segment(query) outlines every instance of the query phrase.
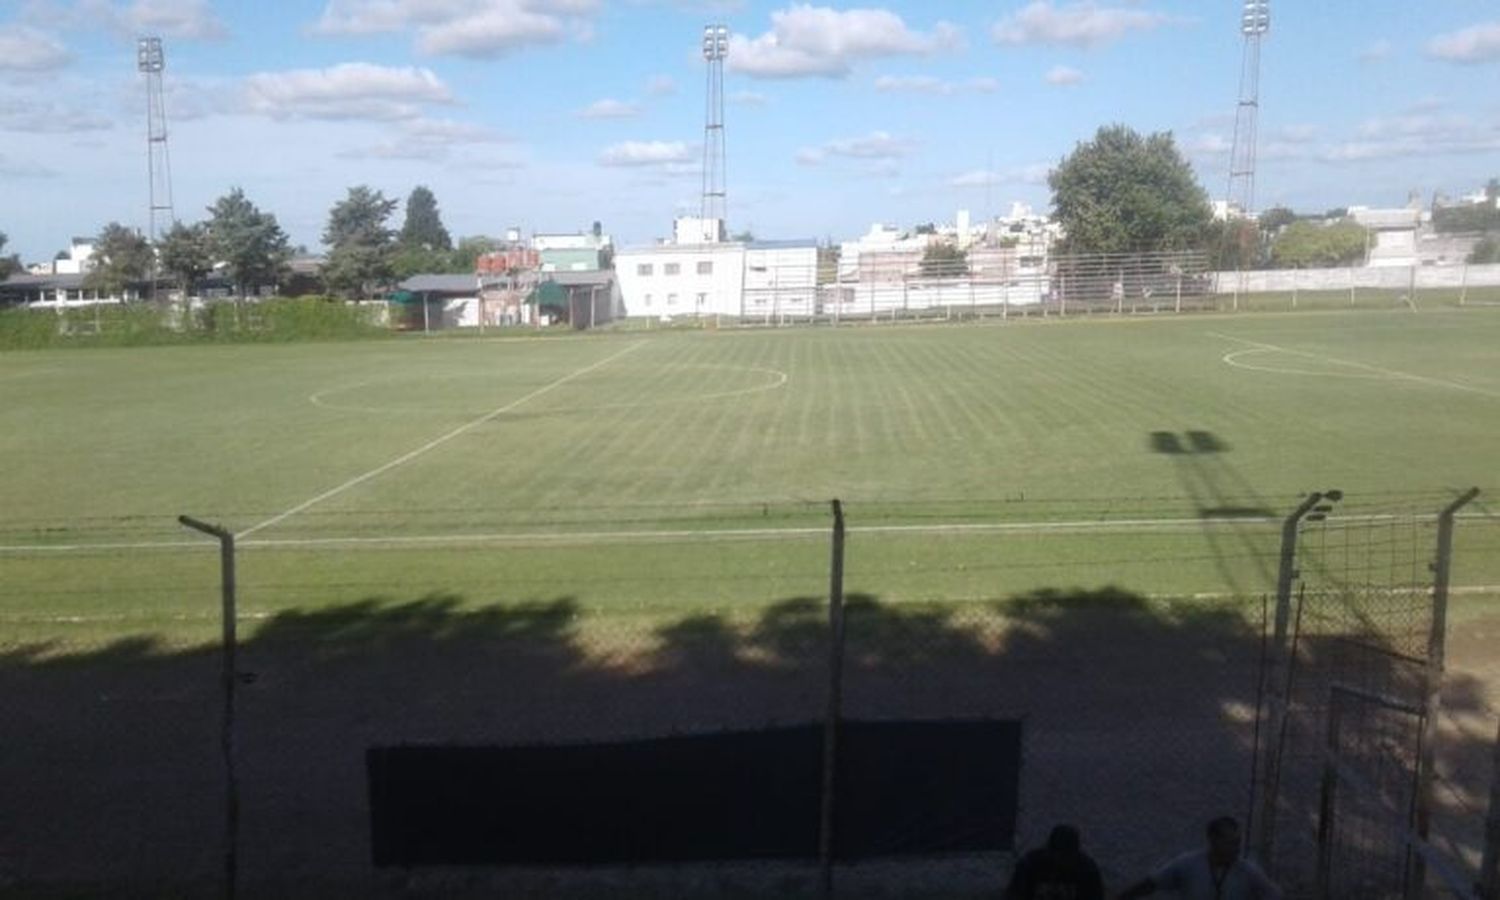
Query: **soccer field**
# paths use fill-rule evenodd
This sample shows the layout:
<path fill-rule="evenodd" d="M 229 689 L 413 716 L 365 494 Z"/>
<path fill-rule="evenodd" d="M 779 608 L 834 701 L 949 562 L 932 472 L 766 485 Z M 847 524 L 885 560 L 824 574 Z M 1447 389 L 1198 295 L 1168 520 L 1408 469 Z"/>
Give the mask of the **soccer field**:
<path fill-rule="evenodd" d="M 1337 487 L 1347 492 L 1346 514 L 1435 510 L 1460 487 L 1493 488 L 1500 451 L 1500 311 L 1233 316 L 979 326 L 635 334 L 556 339 L 448 340 L 12 353 L 0 359 L 0 449 L 10 465 L 0 487 L 0 561 L 8 570 L 0 614 L 28 630 L 61 618 L 182 629 L 204 605 L 187 591 L 213 588 L 212 555 L 174 522 L 181 512 L 225 524 L 246 548 L 241 602 L 251 612 L 444 590 L 487 602 L 570 596 L 588 610 L 689 609 L 823 591 L 827 499 L 842 498 L 850 515 L 852 587 L 892 600 L 993 598 L 1042 587 L 1119 586 L 1153 596 L 1264 592 L 1278 517 L 1306 490 Z M 1500 535 L 1486 518 L 1461 532 L 1458 584 L 1500 584 L 1489 563 Z"/>
<path fill-rule="evenodd" d="M 1345 490 L 1333 524 L 1308 539 L 1310 577 L 1325 586 L 1349 576 L 1386 588 L 1429 584 L 1432 528 L 1388 521 L 1390 514 L 1434 513 L 1469 485 L 1486 491 L 1458 526 L 1449 685 L 1459 713 L 1485 725 L 1500 567 L 1500 523 L 1492 513 L 1500 446 L 1500 311 L 1474 309 L 812 329 L 19 352 L 0 357 L 0 453 L 0 708 L 18 741 L 0 743 L 0 775 L 11 788 L 0 833 L 22 835 L 21 883 L 77 885 L 79 896 L 129 884 L 151 894 L 192 894 L 218 872 L 218 556 L 212 543 L 176 524 L 179 513 L 221 523 L 239 535 L 240 670 L 256 676 L 239 694 L 244 876 L 253 896 L 324 884 L 326 896 L 382 896 L 370 864 L 365 750 L 400 743 L 586 741 L 821 720 L 825 695 L 830 505 L 838 497 L 848 515 L 845 710 L 850 717 L 991 718 L 1026 722 L 1019 833 L 1033 843 L 1054 820 L 1083 821 L 1111 879 L 1130 878 L 1194 837 L 1202 815 L 1243 808 L 1261 701 L 1263 597 L 1274 586 L 1280 520 L 1307 490 Z M 1475 799 L 1487 791 L 1487 743 L 1451 739 L 1443 762 Z M 993 873 L 981 866 L 968 887 L 944 896 L 987 895 Z M 1354 573 L 1319 569 L 1333 557 L 1357 560 Z M 1330 553 L 1315 541 L 1353 540 L 1355 552 Z M 1471 856 L 1479 843 L 1441 821 Z"/>

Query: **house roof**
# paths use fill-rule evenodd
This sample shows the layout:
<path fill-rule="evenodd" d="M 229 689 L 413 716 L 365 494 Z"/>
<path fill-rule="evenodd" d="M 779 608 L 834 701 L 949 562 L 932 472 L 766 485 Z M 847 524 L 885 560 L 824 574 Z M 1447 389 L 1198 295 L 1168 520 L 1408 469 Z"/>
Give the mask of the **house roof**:
<path fill-rule="evenodd" d="M 813 239 L 793 239 L 789 240 L 759 240 L 748 243 L 747 248 L 751 250 L 803 249 L 816 249 L 818 245 L 817 241 Z"/>
<path fill-rule="evenodd" d="M 607 286 L 613 282 L 615 274 L 613 270 L 575 270 L 571 271 L 558 271 L 545 273 L 544 280 L 550 280 L 560 285 L 569 287 L 576 286 Z"/>
<path fill-rule="evenodd" d="M 0 290 L 38 290 L 61 289 L 74 290 L 81 289 L 87 276 L 83 274 L 45 274 L 41 275 L 23 274 L 15 274 L 0 283 Z"/>
<path fill-rule="evenodd" d="M 477 276 L 472 274 L 416 274 L 397 284 L 398 289 L 415 293 L 437 293 L 476 294 L 480 288 Z"/>

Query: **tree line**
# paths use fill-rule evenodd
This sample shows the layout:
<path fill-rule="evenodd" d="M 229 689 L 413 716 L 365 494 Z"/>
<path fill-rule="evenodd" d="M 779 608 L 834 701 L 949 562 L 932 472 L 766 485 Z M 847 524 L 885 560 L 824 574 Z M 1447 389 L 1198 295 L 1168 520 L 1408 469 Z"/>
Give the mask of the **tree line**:
<path fill-rule="evenodd" d="M 285 281 L 295 250 L 274 215 L 261 209 L 238 186 L 206 208 L 207 217 L 197 222 L 175 222 L 154 244 L 138 231 L 115 221 L 104 226 L 94 239 L 93 266 L 84 279 L 85 288 L 112 294 L 122 293 L 127 285 L 144 283 L 154 274 L 190 295 L 211 275 L 221 271 L 239 296 Z M 434 193 L 424 185 L 413 188 L 405 203 L 405 218 L 399 231 L 388 224 L 401 202 L 363 185 L 354 187 L 330 209 L 322 240 L 327 252 L 319 277 L 326 291 L 353 299 L 366 299 L 385 292 L 393 283 L 420 272 L 473 273 L 477 257 L 500 246 L 497 240 L 482 236 L 466 237 L 455 243 L 443 224 Z M 0 280 L 21 269 L 17 256 L 0 256 Z M 0 232 L 0 252 L 7 241 Z"/>

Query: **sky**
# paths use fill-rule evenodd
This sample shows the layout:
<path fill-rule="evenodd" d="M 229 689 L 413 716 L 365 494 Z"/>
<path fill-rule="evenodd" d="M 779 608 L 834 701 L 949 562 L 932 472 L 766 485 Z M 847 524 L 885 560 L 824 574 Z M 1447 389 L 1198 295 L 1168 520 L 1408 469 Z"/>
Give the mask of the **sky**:
<path fill-rule="evenodd" d="M 145 229 L 148 219 L 145 89 L 134 62 L 137 35 L 162 37 L 176 216 L 195 222 L 214 199 L 236 186 L 278 219 L 294 241 L 318 252 L 328 209 L 353 185 L 366 184 L 402 200 L 419 183 L 434 190 L 448 229 L 456 235 L 585 230 L 596 220 L 626 246 L 667 236 L 674 217 L 698 210 L 705 97 L 702 28 L 721 21 L 732 33 L 726 70 L 729 226 L 765 238 L 851 238 L 878 221 L 901 225 L 1007 213 L 1013 200 L 1048 208 L 1047 171 L 1101 125 L 1121 122 L 1143 131 L 1171 130 L 1211 195 L 1224 196 L 1240 74 L 1239 0 L 957 0 L 845 4 L 778 0 L 0 0 L 0 229 L 26 261 L 42 260 L 112 220 Z M 1257 207 L 1284 204 L 1305 212 L 1350 205 L 1401 206 L 1411 192 L 1465 194 L 1500 172 L 1500 9 L 1493 0 L 1271 0 L 1272 24 L 1264 49 Z"/>

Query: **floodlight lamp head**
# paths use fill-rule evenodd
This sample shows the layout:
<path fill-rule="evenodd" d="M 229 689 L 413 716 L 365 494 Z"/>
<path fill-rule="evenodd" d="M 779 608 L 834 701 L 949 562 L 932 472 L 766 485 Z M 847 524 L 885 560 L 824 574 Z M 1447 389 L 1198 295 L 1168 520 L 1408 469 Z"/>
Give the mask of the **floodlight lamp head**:
<path fill-rule="evenodd" d="M 1268 32 L 1270 24 L 1269 0 L 1245 0 L 1242 22 L 1242 34 L 1247 36 L 1262 35 Z"/>
<path fill-rule="evenodd" d="M 728 56 L 728 29 L 722 25 L 705 26 L 703 40 L 703 55 L 706 60 L 722 60 Z"/>
<path fill-rule="evenodd" d="M 154 37 L 143 37 L 138 40 L 138 70 L 147 73 L 156 73 L 164 70 L 164 55 L 160 38 Z"/>

